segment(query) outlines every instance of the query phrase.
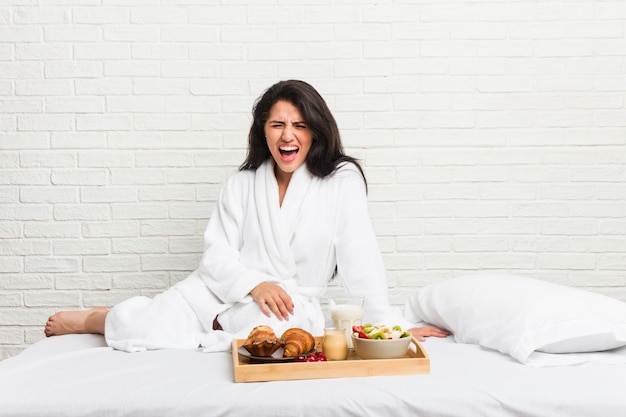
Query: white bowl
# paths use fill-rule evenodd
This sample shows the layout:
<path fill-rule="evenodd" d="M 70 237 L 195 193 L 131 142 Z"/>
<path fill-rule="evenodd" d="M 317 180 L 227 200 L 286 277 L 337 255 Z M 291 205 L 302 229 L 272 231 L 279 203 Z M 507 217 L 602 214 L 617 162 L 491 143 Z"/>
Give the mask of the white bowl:
<path fill-rule="evenodd" d="M 357 355 L 363 359 L 386 359 L 397 358 L 405 356 L 408 350 L 412 337 L 406 337 L 398 339 L 389 339 L 385 340 L 377 339 L 365 339 L 357 337 L 353 333 L 352 337 L 352 341 Z"/>

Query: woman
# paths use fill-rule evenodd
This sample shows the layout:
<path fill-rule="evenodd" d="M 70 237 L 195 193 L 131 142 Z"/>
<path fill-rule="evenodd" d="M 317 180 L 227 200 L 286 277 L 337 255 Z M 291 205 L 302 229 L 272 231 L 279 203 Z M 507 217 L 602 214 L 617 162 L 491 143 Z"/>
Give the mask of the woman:
<path fill-rule="evenodd" d="M 47 336 L 71 333 L 102 333 L 111 347 L 128 351 L 164 348 L 195 348 L 199 345 L 209 350 L 227 350 L 232 337 L 245 337 L 254 326 L 264 324 L 272 326 L 278 335 L 288 327 L 302 327 L 315 334 L 323 334 L 324 317 L 319 301 L 332 277 L 337 273 L 350 294 L 364 297 L 364 321 L 411 326 L 388 302 L 385 270 L 367 210 L 366 179 L 356 159 L 344 154 L 336 122 L 322 97 L 313 87 L 301 80 L 280 81 L 267 90 L 254 105 L 247 157 L 240 169 L 226 184 L 204 235 L 206 247 L 200 267 L 187 278 L 153 299 L 134 297 L 112 308 L 58 313 L 49 318 L 45 331 Z M 446 332 L 429 326 L 410 330 L 416 336 L 447 336 Z"/>

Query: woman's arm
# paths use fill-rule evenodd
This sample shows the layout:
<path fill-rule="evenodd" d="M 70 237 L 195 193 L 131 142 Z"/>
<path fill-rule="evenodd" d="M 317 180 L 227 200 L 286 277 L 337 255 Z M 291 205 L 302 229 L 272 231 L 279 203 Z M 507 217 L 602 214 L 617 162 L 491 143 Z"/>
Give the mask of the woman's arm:
<path fill-rule="evenodd" d="M 360 174 L 352 164 L 348 164 L 336 174 L 335 182 L 337 187 L 337 235 L 335 243 L 338 275 L 342 280 L 348 292 L 355 295 L 362 295 L 364 299 L 364 322 L 383 323 L 389 325 L 399 325 L 404 328 L 408 328 L 413 325 L 405 319 L 399 310 L 391 307 L 388 300 L 387 278 L 385 268 L 376 237 L 369 215 L 365 184 Z"/>
<path fill-rule="evenodd" d="M 386 272 L 373 227 L 369 217 L 365 186 L 359 174 L 354 169 L 354 175 L 346 175 L 341 185 L 338 212 L 340 213 L 336 246 L 338 270 L 338 274 L 344 282 L 349 292 L 355 294 L 364 296 L 365 321 L 390 325 L 399 325 L 403 328 L 409 329 L 414 336 L 419 339 L 430 336 L 445 337 L 450 334 L 446 331 L 430 326 L 417 328 L 402 316 L 400 310 L 389 305 Z"/>
<path fill-rule="evenodd" d="M 240 260 L 243 241 L 245 222 L 245 209 L 248 197 L 252 199 L 245 172 L 236 177 L 231 178 L 222 191 L 216 207 L 212 215 L 204 235 L 206 248 L 201 265 L 201 274 L 204 281 L 215 294 L 224 302 L 244 302 L 249 294 L 259 305 L 264 314 L 268 316 L 273 313 L 280 319 L 286 319 L 294 312 L 294 304 L 288 293 L 280 286 L 275 283 L 277 279 L 254 269 L 246 267 Z"/>
<path fill-rule="evenodd" d="M 204 235 L 205 249 L 201 263 L 200 270 L 202 278 L 209 288 L 224 302 L 242 302 L 252 289 L 264 281 L 272 281 L 273 277 L 254 269 L 246 267 L 241 261 L 241 252 L 245 222 L 245 210 L 246 202 L 250 195 L 247 173 L 239 173 L 232 177 L 221 191 L 219 199 L 209 221 Z"/>
<path fill-rule="evenodd" d="M 421 341 L 426 337 L 434 336 L 435 337 L 441 337 L 443 338 L 449 336 L 450 334 L 448 331 L 431 326 L 424 326 L 422 327 L 409 329 L 412 335 L 417 339 Z"/>

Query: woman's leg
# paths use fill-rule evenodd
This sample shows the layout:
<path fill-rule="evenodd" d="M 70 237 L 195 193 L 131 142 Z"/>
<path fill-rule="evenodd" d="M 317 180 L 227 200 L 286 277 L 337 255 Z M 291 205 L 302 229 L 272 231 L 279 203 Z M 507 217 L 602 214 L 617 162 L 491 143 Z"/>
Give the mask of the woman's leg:
<path fill-rule="evenodd" d="M 68 334 L 81 334 L 85 333 L 104 334 L 105 320 L 109 310 L 103 307 L 93 308 L 93 309 L 77 311 L 61 311 L 49 317 L 44 330 L 46 336 L 52 336 Z"/>
<path fill-rule="evenodd" d="M 106 318 L 105 331 L 105 337 L 107 345 L 118 350 L 133 352 L 157 349 L 196 349 L 207 332 L 195 313 L 178 290 L 173 287 L 152 298 L 138 296 L 130 298 L 118 304 L 110 310 Z"/>

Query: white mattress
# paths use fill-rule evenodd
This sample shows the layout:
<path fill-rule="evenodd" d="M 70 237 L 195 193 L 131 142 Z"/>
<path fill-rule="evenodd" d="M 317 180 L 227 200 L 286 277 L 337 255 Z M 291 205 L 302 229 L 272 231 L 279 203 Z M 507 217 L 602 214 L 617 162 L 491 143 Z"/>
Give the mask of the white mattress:
<path fill-rule="evenodd" d="M 278 416 L 376 416 L 405 415 L 434 417 L 443 416 L 514 416 L 610 417 L 626 415 L 626 364 L 611 365 L 598 363 L 571 366 L 536 368 L 521 364 L 505 355 L 472 345 L 454 343 L 451 339 L 429 339 L 423 344 L 431 359 L 431 373 L 427 375 L 394 376 L 244 383 L 234 383 L 231 353 L 202 353 L 198 351 L 165 350 L 131 354 L 112 350 L 105 345 L 102 337 L 91 335 L 69 335 L 42 340 L 15 357 L 0 362 L 0 416 L 133 416 Z"/>

